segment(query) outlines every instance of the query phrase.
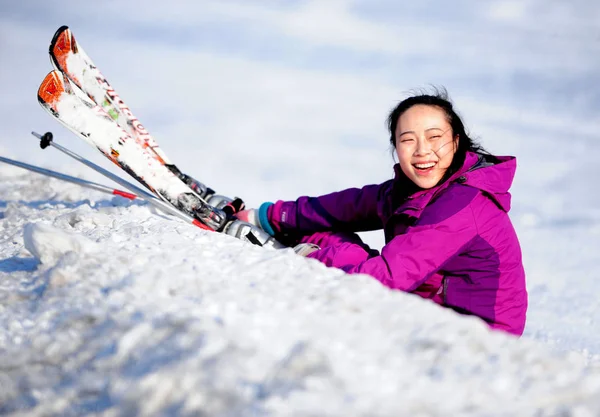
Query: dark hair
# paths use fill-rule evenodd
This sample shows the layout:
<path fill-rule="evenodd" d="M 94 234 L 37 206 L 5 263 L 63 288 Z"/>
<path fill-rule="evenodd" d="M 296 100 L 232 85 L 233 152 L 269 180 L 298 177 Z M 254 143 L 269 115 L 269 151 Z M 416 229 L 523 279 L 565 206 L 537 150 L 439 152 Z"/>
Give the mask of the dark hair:
<path fill-rule="evenodd" d="M 447 120 L 452 129 L 452 137 L 458 136 L 458 146 L 451 164 L 441 182 L 444 181 L 461 168 L 463 164 L 468 151 L 483 155 L 492 156 L 471 138 L 467 133 L 464 125 L 460 117 L 455 111 L 445 88 L 434 87 L 433 94 L 427 94 L 424 92 L 420 92 L 409 97 L 400 102 L 391 112 L 388 117 L 387 124 L 390 134 L 390 143 L 394 148 L 396 145 L 395 133 L 399 118 L 402 114 L 414 105 L 426 105 L 435 106 L 441 109 L 445 112 Z"/>

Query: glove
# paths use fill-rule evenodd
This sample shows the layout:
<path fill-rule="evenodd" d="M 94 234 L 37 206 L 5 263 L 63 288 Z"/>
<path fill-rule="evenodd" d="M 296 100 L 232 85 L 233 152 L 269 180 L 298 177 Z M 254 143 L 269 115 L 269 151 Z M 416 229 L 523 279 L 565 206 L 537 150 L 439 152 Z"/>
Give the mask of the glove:
<path fill-rule="evenodd" d="M 300 243 L 293 248 L 294 251 L 297 255 L 305 257 L 316 251 L 321 249 L 318 245 L 311 243 Z"/>
<path fill-rule="evenodd" d="M 261 205 L 258 209 L 253 209 L 243 210 L 236 213 L 235 217 L 240 220 L 251 224 L 258 227 L 266 232 L 271 236 L 275 236 L 275 232 L 268 219 L 268 209 L 273 203 L 266 202 Z"/>

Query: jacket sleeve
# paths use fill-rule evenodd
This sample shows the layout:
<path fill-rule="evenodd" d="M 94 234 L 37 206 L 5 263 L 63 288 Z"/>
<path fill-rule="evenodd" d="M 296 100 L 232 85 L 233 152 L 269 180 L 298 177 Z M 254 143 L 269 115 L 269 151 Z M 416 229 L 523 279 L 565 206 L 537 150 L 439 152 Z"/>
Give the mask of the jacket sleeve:
<path fill-rule="evenodd" d="M 269 207 L 268 220 L 276 232 L 298 232 L 306 234 L 321 231 L 331 231 L 354 232 L 382 229 L 382 222 L 378 210 L 378 202 L 385 190 L 392 183 L 390 181 L 377 185 L 368 185 L 362 188 L 352 188 L 317 197 L 302 196 L 295 201 L 279 201 Z"/>
<path fill-rule="evenodd" d="M 340 268 L 348 273 L 364 273 L 372 276 L 388 287 L 409 292 L 416 289 L 455 255 L 465 249 L 477 235 L 476 227 L 470 205 L 441 222 L 409 228 L 406 233 L 397 236 L 384 246 L 379 256 L 369 257 L 364 249 L 358 245 L 347 243 L 322 249 L 312 253 L 308 257 L 316 259 L 329 266 Z"/>

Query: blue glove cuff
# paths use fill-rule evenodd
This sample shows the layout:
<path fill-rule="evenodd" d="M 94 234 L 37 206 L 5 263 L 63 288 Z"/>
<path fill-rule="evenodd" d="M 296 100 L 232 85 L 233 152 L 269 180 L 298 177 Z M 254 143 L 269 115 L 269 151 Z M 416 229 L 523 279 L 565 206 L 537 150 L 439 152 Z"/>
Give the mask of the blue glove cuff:
<path fill-rule="evenodd" d="M 268 219 L 268 208 L 274 203 L 269 202 L 265 202 L 259 207 L 258 212 L 258 218 L 261 228 L 269 234 L 269 235 L 274 236 L 275 232 L 272 227 Z"/>

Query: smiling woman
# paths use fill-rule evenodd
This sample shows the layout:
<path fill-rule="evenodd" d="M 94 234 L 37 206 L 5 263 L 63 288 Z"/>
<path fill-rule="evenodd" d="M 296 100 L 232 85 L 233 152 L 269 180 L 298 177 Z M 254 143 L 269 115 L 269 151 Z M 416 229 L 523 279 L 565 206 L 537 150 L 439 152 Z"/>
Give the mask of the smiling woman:
<path fill-rule="evenodd" d="M 514 157 L 496 157 L 486 152 L 467 135 L 464 125 L 444 91 L 431 95 L 425 94 L 415 95 L 402 101 L 393 109 L 388 118 L 390 141 L 399 160 L 395 167 L 395 177 L 381 184 L 348 189 L 318 197 L 301 197 L 296 200 L 265 203 L 257 210 L 247 210 L 238 214 L 239 218 L 259 226 L 278 239 L 296 248 L 299 253 L 350 273 L 366 273 L 390 288 L 413 293 L 464 314 L 479 316 L 492 327 L 520 336 L 525 326 L 527 295 L 519 241 L 509 218 L 510 200 L 509 190 L 515 173 L 516 161 Z M 380 253 L 366 246 L 354 232 L 383 229 L 387 242 Z"/>

